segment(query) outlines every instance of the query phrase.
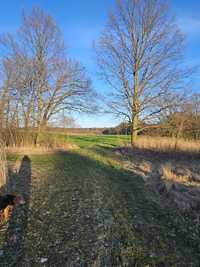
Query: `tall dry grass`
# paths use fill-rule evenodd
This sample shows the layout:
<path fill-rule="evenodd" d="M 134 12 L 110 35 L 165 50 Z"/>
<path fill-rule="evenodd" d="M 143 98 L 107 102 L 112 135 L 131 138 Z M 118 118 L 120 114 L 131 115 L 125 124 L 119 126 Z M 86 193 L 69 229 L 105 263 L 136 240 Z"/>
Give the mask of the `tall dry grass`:
<path fill-rule="evenodd" d="M 12 128 L 8 128 L 4 129 L 1 129 L 1 140 L 5 143 L 6 147 L 15 147 L 30 146 L 28 145 L 34 146 L 37 139 L 38 134 L 36 132 L 32 132 L 31 130 L 20 129 Z"/>
<path fill-rule="evenodd" d="M 148 149 L 156 151 L 167 152 L 172 152 L 176 151 L 180 152 L 199 153 L 200 151 L 200 141 L 192 141 L 180 139 L 179 140 L 171 138 L 165 137 L 154 137 L 140 136 L 142 137 L 138 137 L 138 139 L 136 143 L 136 147 L 140 149 Z"/>
<path fill-rule="evenodd" d="M 0 143 L 0 188 L 6 184 L 7 170 L 6 155 L 4 143 L 1 140 Z"/>

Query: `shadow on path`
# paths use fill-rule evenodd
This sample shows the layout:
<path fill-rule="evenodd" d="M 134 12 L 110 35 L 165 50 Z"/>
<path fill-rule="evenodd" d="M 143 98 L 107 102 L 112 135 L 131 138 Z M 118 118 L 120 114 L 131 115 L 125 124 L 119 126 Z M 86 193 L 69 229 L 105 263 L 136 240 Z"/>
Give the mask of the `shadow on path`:
<path fill-rule="evenodd" d="M 11 172 L 8 183 L 10 187 L 14 188 L 26 198 L 26 206 L 16 208 L 12 216 L 4 249 L 5 253 L 4 262 L 0 260 L 0 266 L 18 266 L 22 267 L 37 266 L 53 266 L 92 267 L 153 266 L 157 267 L 180 266 L 198 266 L 199 258 L 199 236 L 194 237 L 198 229 L 188 214 L 180 214 L 174 209 L 162 209 L 158 202 L 154 193 L 148 190 L 143 181 L 136 173 L 128 171 L 106 159 L 109 151 L 102 151 L 104 158 L 100 157 L 100 150 L 93 154 L 91 149 L 90 154 L 85 151 L 80 152 L 62 151 L 49 155 L 43 155 L 38 158 L 38 174 L 34 176 L 36 187 L 32 187 L 31 211 L 28 215 L 30 193 L 31 173 L 31 163 L 29 158 L 25 157 L 22 161 L 20 171 L 16 174 Z M 14 233 L 17 237 L 17 241 L 13 246 L 10 241 Z M 24 240 L 26 236 L 26 247 L 24 247 Z M 29 225 L 27 229 L 27 219 L 29 219 Z"/>
<path fill-rule="evenodd" d="M 107 266 L 111 267 L 116 266 L 178 266 L 178 263 L 182 266 L 197 266 L 199 249 L 195 247 L 199 238 L 192 239 L 196 227 L 189 215 L 180 213 L 175 209 L 164 209 L 159 205 L 157 197 L 145 185 L 142 179 L 138 174 L 126 170 L 99 157 L 95 158 L 93 154 L 65 151 L 61 151 L 49 156 L 48 161 L 51 171 L 46 175 L 45 182 L 38 192 L 34 193 L 35 202 L 32 207 L 30 218 L 31 230 L 27 236 L 26 244 L 30 244 L 28 248 L 29 252 L 21 262 L 21 266 L 42 266 L 37 260 L 36 255 L 47 260 L 47 266 Z M 45 168 L 46 156 L 40 160 L 41 168 Z M 41 204 L 41 210 L 38 211 L 38 199 L 46 200 Z M 34 244 L 38 244 L 35 249 Z"/>
<path fill-rule="evenodd" d="M 29 201 L 30 197 L 31 171 L 31 161 L 28 156 L 24 156 L 21 162 L 20 167 L 18 172 L 13 172 L 11 168 L 9 168 L 8 173 L 8 177 L 5 189 L 6 193 L 13 192 L 19 194 L 23 197 L 25 201 L 25 205 L 16 207 L 13 209 L 11 217 L 9 220 L 9 224 L 8 228 L 6 232 L 4 245 L 2 249 L 3 253 L 2 257 L 0 257 L 0 266 L 17 266 L 17 263 L 22 256 L 23 256 L 24 244 L 25 237 L 28 217 Z"/>

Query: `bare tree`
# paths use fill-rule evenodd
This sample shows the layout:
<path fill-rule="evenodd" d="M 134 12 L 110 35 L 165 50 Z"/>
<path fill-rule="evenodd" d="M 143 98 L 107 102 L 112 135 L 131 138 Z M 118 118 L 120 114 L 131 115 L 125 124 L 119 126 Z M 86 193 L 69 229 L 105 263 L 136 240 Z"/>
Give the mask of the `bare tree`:
<path fill-rule="evenodd" d="M 80 128 L 80 127 L 73 117 L 68 115 L 65 115 L 64 111 L 63 114 L 59 115 L 59 117 L 57 118 L 54 119 L 56 120 L 51 121 L 48 123 L 48 127 L 52 127 L 65 128 Z"/>
<path fill-rule="evenodd" d="M 5 186 L 6 183 L 7 169 L 6 159 L 5 146 L 0 137 L 0 190 L 1 188 L 1 187 Z"/>
<path fill-rule="evenodd" d="M 0 89 L 0 128 L 6 127 L 8 125 L 12 124 L 12 122 L 18 123 L 17 122 L 16 118 L 17 116 L 17 108 L 16 97 L 15 93 L 12 89 L 13 73 L 14 70 L 8 59 L 4 59 L 1 66 L 1 74 L 2 86 Z"/>
<path fill-rule="evenodd" d="M 140 121 L 148 122 L 153 120 L 157 114 L 167 108 L 170 103 L 163 100 L 171 98 L 175 89 L 180 89 L 187 74 L 183 69 L 182 56 L 184 45 L 184 38 L 171 16 L 165 1 L 155 0 L 119 0 L 115 12 L 112 12 L 109 18 L 109 22 L 99 41 L 96 46 L 97 56 L 97 62 L 100 68 L 100 73 L 111 89 L 110 97 L 108 103 L 111 112 L 128 119 L 132 130 L 131 141 L 133 145 L 140 130 Z"/>
<path fill-rule="evenodd" d="M 63 114 L 60 119 L 59 123 L 60 127 L 67 128 L 78 128 L 78 124 L 76 123 L 75 119 L 69 116 L 67 116 L 64 114 Z"/>
<path fill-rule="evenodd" d="M 85 69 L 78 61 L 70 59 L 67 55 L 63 37 L 53 18 L 47 15 L 40 8 L 34 8 L 30 14 L 23 13 L 22 23 L 16 35 L 12 36 L 9 34 L 2 36 L 0 42 L 0 47 L 3 52 L 1 63 L 6 61 L 12 73 L 11 84 L 9 85 L 10 91 L 14 92 L 11 99 L 17 109 L 17 114 L 22 116 L 21 126 L 27 127 L 36 126 L 40 132 L 51 118 L 55 115 L 64 110 L 69 111 L 90 111 L 93 106 L 91 101 L 93 94 L 91 83 L 87 76 Z"/>

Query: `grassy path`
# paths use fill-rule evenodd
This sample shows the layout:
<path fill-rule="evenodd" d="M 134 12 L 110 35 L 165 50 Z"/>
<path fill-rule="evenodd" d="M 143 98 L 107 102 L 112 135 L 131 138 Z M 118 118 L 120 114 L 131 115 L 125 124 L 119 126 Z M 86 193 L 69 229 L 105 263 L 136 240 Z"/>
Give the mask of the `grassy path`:
<path fill-rule="evenodd" d="M 15 187 L 25 195 L 26 201 L 26 206 L 22 208 L 17 208 L 13 214 L 7 236 L 8 241 L 3 247 L 3 255 L 0 259 L 0 266 L 103 266 L 199 266 L 199 245 L 192 236 L 197 234 L 194 228 L 190 229 L 190 218 L 185 214 L 179 214 L 178 211 L 161 208 L 158 197 L 146 186 L 141 178 L 122 168 L 120 163 L 113 159 L 111 146 L 103 144 L 99 146 L 90 144 L 87 148 L 83 145 L 81 149 L 69 152 L 57 152 L 53 154 L 31 156 L 23 161 L 18 173 L 11 173 L 12 179 L 17 181 Z M 16 235 L 16 241 L 9 243 L 13 235 Z"/>

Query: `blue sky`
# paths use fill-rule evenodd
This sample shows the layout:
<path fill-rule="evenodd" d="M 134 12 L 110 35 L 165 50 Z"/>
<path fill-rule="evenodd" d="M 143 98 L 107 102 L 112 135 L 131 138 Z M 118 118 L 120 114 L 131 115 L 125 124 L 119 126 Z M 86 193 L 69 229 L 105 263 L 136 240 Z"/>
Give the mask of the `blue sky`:
<path fill-rule="evenodd" d="M 34 6 L 40 6 L 48 13 L 53 16 L 61 29 L 64 35 L 68 49 L 69 56 L 76 58 L 86 67 L 93 82 L 94 87 L 101 93 L 106 91 L 106 85 L 98 79 L 92 46 L 93 41 L 97 39 L 107 20 L 108 11 L 114 7 L 115 0 L 56 0 L 42 0 L 38 1 L 28 0 L 13 0 L 11 1 L 1 1 L 0 18 L 0 33 L 7 32 L 14 32 L 20 24 L 21 10 L 26 9 L 30 10 Z M 180 27 L 186 35 L 186 58 L 188 65 L 195 64 L 199 64 L 200 60 L 200 1 L 196 0 L 171 0 L 171 5 L 172 11 L 175 16 Z M 76 115 L 75 117 L 81 127 L 93 127 L 114 126 L 119 121 L 111 116 L 105 115 L 92 116 L 84 115 Z M 200 90 L 197 88 L 198 82 L 198 77 L 195 82 L 195 89 Z"/>

